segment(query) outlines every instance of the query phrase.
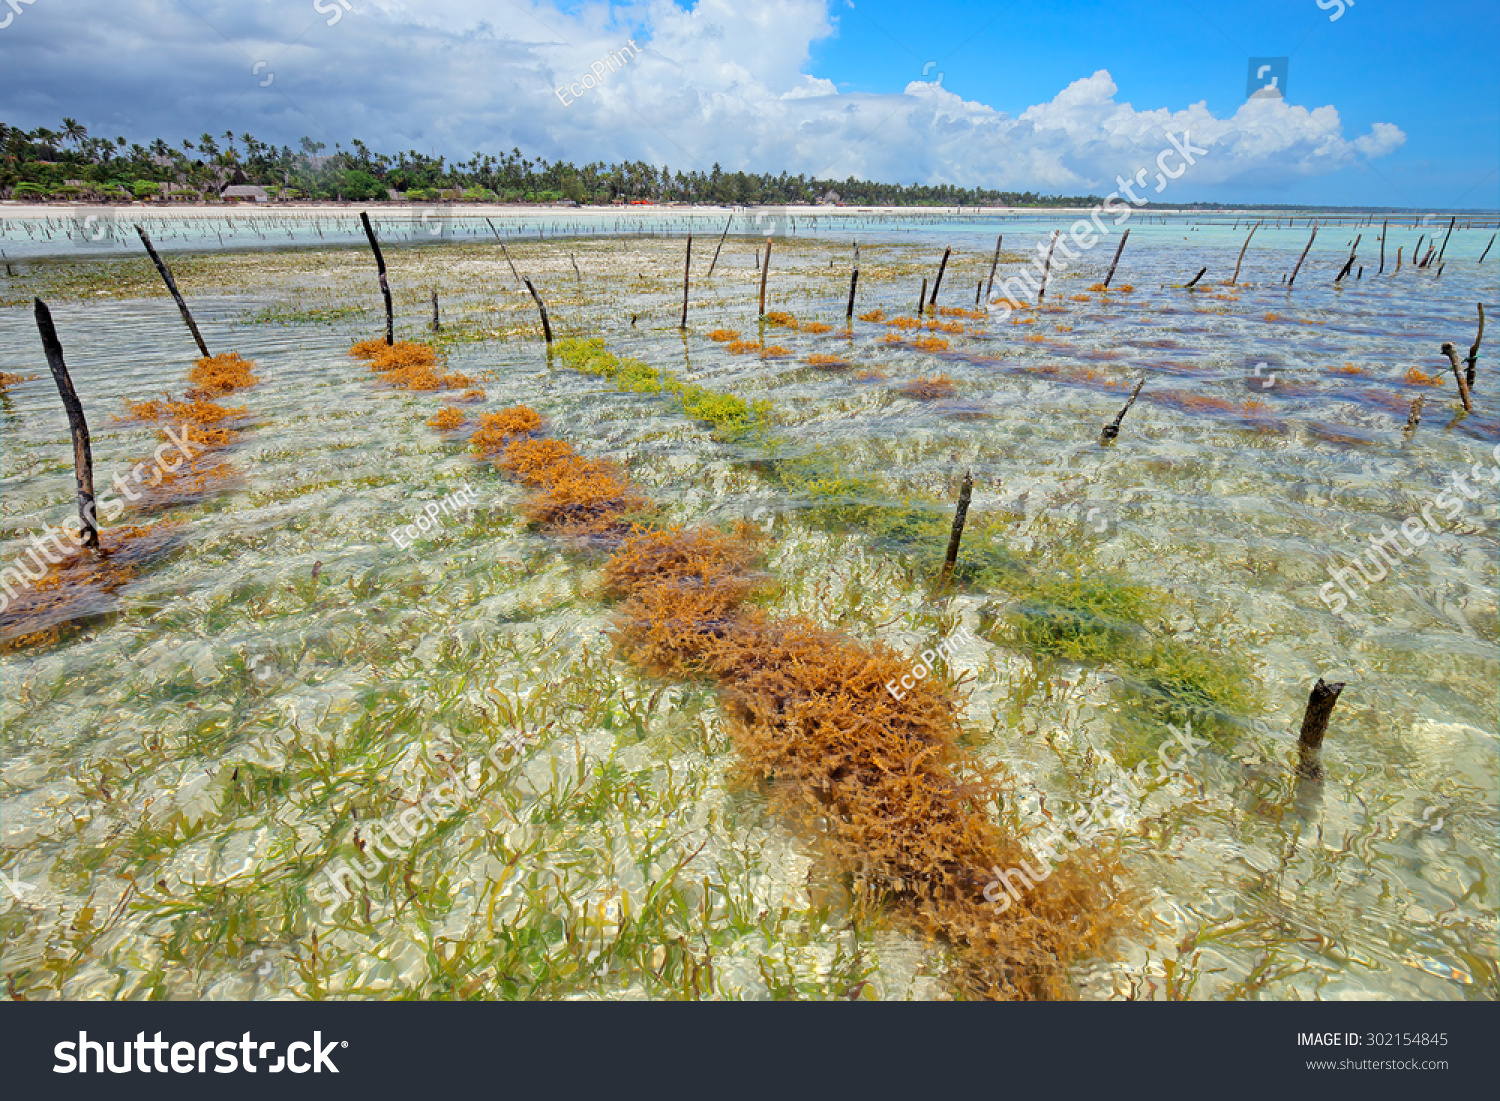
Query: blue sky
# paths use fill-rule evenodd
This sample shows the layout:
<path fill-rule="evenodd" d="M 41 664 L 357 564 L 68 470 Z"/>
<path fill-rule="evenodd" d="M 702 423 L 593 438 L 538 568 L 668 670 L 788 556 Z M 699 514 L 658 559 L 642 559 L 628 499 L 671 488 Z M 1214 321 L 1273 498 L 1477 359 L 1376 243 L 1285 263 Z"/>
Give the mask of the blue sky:
<path fill-rule="evenodd" d="M 1175 133 L 1208 151 L 1155 198 L 1161 201 L 1310 202 L 1426 208 L 1500 206 L 1500 7 L 1491 0 L 1424 5 L 1358 0 L 1011 2 L 922 4 L 889 0 L 647 0 L 618 4 L 523 0 L 36 0 L 0 1 L 0 118 L 14 126 L 55 126 L 62 115 L 78 117 L 93 133 L 178 141 L 228 129 L 293 146 L 304 133 L 331 146 L 357 136 L 381 151 L 413 148 L 457 158 L 519 146 L 528 154 L 576 161 L 638 159 L 675 169 L 723 167 L 1069 193 L 1113 191 L 1115 178 L 1154 164 Z M 1246 98 L 1250 57 L 1287 57 L 1286 99 Z M 632 37 L 643 52 L 607 69 L 601 59 L 623 59 Z"/>

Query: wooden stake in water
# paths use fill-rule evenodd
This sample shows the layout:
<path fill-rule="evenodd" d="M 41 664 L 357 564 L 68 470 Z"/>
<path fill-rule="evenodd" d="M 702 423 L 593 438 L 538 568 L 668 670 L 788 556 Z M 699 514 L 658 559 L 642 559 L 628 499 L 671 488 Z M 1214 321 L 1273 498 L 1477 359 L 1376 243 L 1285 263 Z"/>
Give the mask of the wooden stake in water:
<path fill-rule="evenodd" d="M 1107 289 L 1113 276 L 1131 230 L 1126 229 L 1120 241 L 1110 267 L 1104 281 L 1103 285 Z"/>
<path fill-rule="evenodd" d="M 393 310 L 391 293 L 389 287 L 385 262 L 376 236 L 367 213 L 361 212 L 361 222 L 377 262 L 378 278 L 384 302 L 386 317 L 386 342 L 388 346 L 393 346 Z"/>
<path fill-rule="evenodd" d="M 545 305 L 529 278 L 522 280 L 538 307 L 543 327 L 545 340 L 548 345 L 552 344 L 553 336 L 548 315 Z"/>
<path fill-rule="evenodd" d="M 431 296 L 432 313 L 431 328 L 433 332 L 441 332 L 441 326 L 439 308 L 438 292 L 433 290 Z"/>
<path fill-rule="evenodd" d="M 148 253 L 176 304 L 203 357 L 208 358 L 210 354 L 185 301 L 179 291 L 169 267 L 162 259 L 154 248 L 150 239 L 142 227 L 138 224 L 134 225 Z"/>
<path fill-rule="evenodd" d="M 937 300 L 940 287 L 947 263 L 951 254 L 951 247 L 945 248 L 945 250 L 933 288 L 930 303 L 931 310 L 936 314 L 937 306 Z"/>
<path fill-rule="evenodd" d="M 682 307 L 679 328 L 686 330 L 689 300 L 689 288 L 691 257 L 692 234 L 687 235 L 684 275 L 684 281 Z"/>
<path fill-rule="evenodd" d="M 764 318 L 765 314 L 767 279 L 772 248 L 772 240 L 767 237 L 764 262 L 761 266 L 761 274 L 759 298 L 759 316 Z"/>
<path fill-rule="evenodd" d="M 1243 246 L 1239 255 L 1234 272 L 1228 284 L 1235 285 L 1245 253 L 1256 231 L 1262 223 L 1259 220 L 1251 229 Z"/>
<path fill-rule="evenodd" d="M 1338 283 L 1345 278 L 1354 265 L 1356 257 L 1356 251 L 1362 238 L 1362 234 L 1357 234 L 1348 259 L 1344 266 L 1336 277 L 1335 282 Z"/>
<path fill-rule="evenodd" d="M 1465 373 L 1461 367 L 1457 351 L 1452 343 L 1444 343 L 1441 347 L 1442 353 L 1448 357 L 1454 374 L 1462 403 L 1466 411 L 1473 412 L 1473 407 Z"/>
<path fill-rule="evenodd" d="M 1478 263 L 1482 263 L 1496 240 L 1497 234 L 1492 234 L 1491 241 L 1487 244 L 1486 248 L 1479 259 Z"/>
<path fill-rule="evenodd" d="M 1292 272 L 1287 284 L 1289 289 L 1293 284 L 1302 264 L 1311 248 L 1317 233 L 1317 223 L 1314 221 L 1310 238 Z"/>
<path fill-rule="evenodd" d="M 1003 240 L 1003 235 L 998 235 L 996 247 L 992 262 L 984 301 L 988 302 L 993 293 L 993 286 L 1001 250 L 1001 244 Z"/>
<path fill-rule="evenodd" d="M 1438 261 L 1442 261 L 1449 238 L 1453 231 L 1456 220 L 1456 216 L 1450 217 L 1450 225 L 1446 233 L 1440 250 L 1437 257 Z"/>
<path fill-rule="evenodd" d="M 726 221 L 726 225 L 719 241 L 706 278 L 708 278 L 712 276 L 719 254 L 732 222 L 733 215 Z"/>
<path fill-rule="evenodd" d="M 1192 290 L 1206 272 L 1206 266 L 1199 270 L 1199 271 L 1195 276 L 1185 287 L 1185 289 Z"/>
<path fill-rule="evenodd" d="M 1409 412 L 1408 420 L 1403 433 L 1408 435 L 1416 430 L 1420 423 L 1422 410 L 1425 404 L 1425 396 L 1418 396 L 1412 402 Z"/>
<path fill-rule="evenodd" d="M 854 244 L 854 261 L 846 309 L 846 322 L 852 322 L 854 310 L 856 291 L 859 275 L 859 246 L 857 240 Z"/>
<path fill-rule="evenodd" d="M 1345 684 L 1341 682 L 1328 684 L 1320 677 L 1310 694 L 1299 736 L 1299 758 L 1297 773 L 1310 779 L 1321 779 L 1323 774 L 1320 758 L 1322 745 L 1332 711 Z"/>
<path fill-rule="evenodd" d="M 918 317 L 921 317 L 924 311 L 927 297 L 927 290 L 928 280 L 924 275 L 919 295 L 918 306 L 916 313 Z"/>
<path fill-rule="evenodd" d="M 503 239 L 494 225 L 491 219 L 487 218 L 486 220 L 496 237 L 500 245 L 502 253 L 516 280 L 519 287 L 523 281 L 510 258 L 506 249 Z"/>
<path fill-rule="evenodd" d="M 966 470 L 950 534 L 950 538 L 939 580 L 939 586 L 945 585 L 950 579 L 955 567 L 967 514 L 971 501 L 973 484 L 970 472 Z"/>
<path fill-rule="evenodd" d="M 1050 264 L 1055 246 L 1060 231 L 1054 230 L 1051 237 L 1044 264 L 1044 268 L 1037 301 L 1040 306 L 1044 298 L 1050 270 Z"/>
<path fill-rule="evenodd" d="M 1142 378 L 1136 385 L 1128 401 L 1112 422 L 1104 425 L 1098 441 L 1101 446 L 1110 445 L 1118 436 L 1119 430 L 1125 416 L 1133 404 L 1144 385 L 1145 378 Z"/>
<path fill-rule="evenodd" d="M 1466 359 L 1466 382 L 1471 394 L 1474 387 L 1478 353 L 1484 331 L 1485 315 L 1482 301 L 1478 306 L 1478 332 Z"/>
<path fill-rule="evenodd" d="M 1388 219 L 1382 222 L 1382 232 L 1380 238 L 1380 246 L 1379 269 L 1376 275 L 1383 274 L 1385 258 L 1385 242 L 1388 225 Z"/>
<path fill-rule="evenodd" d="M 34 302 L 34 315 L 48 364 L 58 389 L 69 423 L 73 446 L 77 499 L 83 545 L 96 548 L 99 544 L 92 470 L 90 436 L 82 408 L 71 381 L 49 309 L 38 297 Z"/>

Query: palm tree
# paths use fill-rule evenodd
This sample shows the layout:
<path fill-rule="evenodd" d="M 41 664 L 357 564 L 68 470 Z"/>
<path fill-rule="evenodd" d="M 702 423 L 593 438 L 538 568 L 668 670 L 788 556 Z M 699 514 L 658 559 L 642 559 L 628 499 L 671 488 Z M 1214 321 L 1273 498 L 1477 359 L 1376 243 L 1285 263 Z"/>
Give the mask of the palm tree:
<path fill-rule="evenodd" d="M 76 119 L 65 117 L 62 120 L 63 129 L 62 140 L 81 144 L 83 139 L 87 137 L 87 129 L 79 123 Z"/>

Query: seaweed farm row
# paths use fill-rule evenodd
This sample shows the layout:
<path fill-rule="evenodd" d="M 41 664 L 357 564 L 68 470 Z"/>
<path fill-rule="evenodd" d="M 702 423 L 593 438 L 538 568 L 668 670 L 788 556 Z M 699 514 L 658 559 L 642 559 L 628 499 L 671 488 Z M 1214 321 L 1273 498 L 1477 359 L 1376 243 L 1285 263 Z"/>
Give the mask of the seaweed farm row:
<path fill-rule="evenodd" d="M 367 246 L 172 253 L 177 280 L 216 359 L 202 360 L 144 255 L 18 260 L 0 284 L 4 433 L 1 567 L 74 509 L 69 431 L 30 316 L 34 297 L 48 302 L 92 431 L 96 484 L 131 469 L 188 408 L 214 445 L 192 490 L 133 501 L 100 535 L 161 530 L 123 577 L 95 576 L 3 621 L 3 871 L 26 886 L 0 912 L 9 991 L 25 998 L 1495 998 L 1497 570 L 1497 395 L 1482 343 L 1468 412 L 1441 343 L 1468 351 L 1498 268 L 1478 228 L 1455 232 L 1443 266 L 1334 278 L 1358 229 L 1322 248 L 1287 289 L 1307 228 L 1289 227 L 1227 284 L 1246 228 L 1182 223 L 1136 228 L 1107 289 L 1107 254 L 1052 272 L 1045 298 L 984 310 L 982 284 L 1017 274 L 1050 230 L 960 231 L 927 222 L 861 238 L 856 303 L 848 313 L 852 242 L 806 232 L 772 242 L 695 234 L 683 326 L 685 239 L 594 234 L 400 247 L 381 233 L 397 324 L 391 345 Z M 1302 708 L 1317 677 L 1344 682 L 1315 783 L 1293 771 Z M 1371 570 L 1371 544 L 1442 494 L 1427 541 Z M 973 496 L 951 579 L 938 575 L 965 474 Z M 918 291 L 951 247 L 937 303 L 917 314 Z M 1144 379 L 1113 444 L 1098 437 Z M 1347 594 L 1333 574 L 1361 560 Z"/>

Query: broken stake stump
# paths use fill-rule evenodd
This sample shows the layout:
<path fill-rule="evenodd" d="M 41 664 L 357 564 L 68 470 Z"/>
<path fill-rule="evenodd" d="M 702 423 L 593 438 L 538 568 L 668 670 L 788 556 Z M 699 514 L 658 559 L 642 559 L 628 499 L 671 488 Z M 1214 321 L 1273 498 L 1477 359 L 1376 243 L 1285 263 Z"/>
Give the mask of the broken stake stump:
<path fill-rule="evenodd" d="M 203 357 L 208 358 L 210 354 L 185 301 L 177 288 L 170 269 L 157 253 L 149 237 L 140 225 L 134 225 L 147 251 L 175 302 Z"/>
<path fill-rule="evenodd" d="M 1332 711 L 1345 684 L 1341 682 L 1329 685 L 1320 677 L 1310 694 L 1299 737 L 1299 759 L 1297 770 L 1299 774 L 1311 779 L 1321 779 L 1323 774 L 1320 758 L 1321 748 Z"/>
<path fill-rule="evenodd" d="M 1404 430 L 1404 434 L 1410 434 L 1419 426 L 1422 412 L 1425 402 L 1425 396 L 1418 396 L 1412 401 L 1406 426 Z"/>
<path fill-rule="evenodd" d="M 48 307 L 37 297 L 34 306 L 34 314 L 48 364 L 57 386 L 69 422 L 73 445 L 78 508 L 83 545 L 95 548 L 99 545 L 92 471 L 90 437 L 84 414 L 64 361 L 63 354 Z"/>
<path fill-rule="evenodd" d="M 1485 315 L 1482 301 L 1478 306 L 1478 333 L 1466 359 L 1466 380 L 1468 389 L 1472 393 L 1474 386 L 1478 353 L 1484 330 Z"/>

